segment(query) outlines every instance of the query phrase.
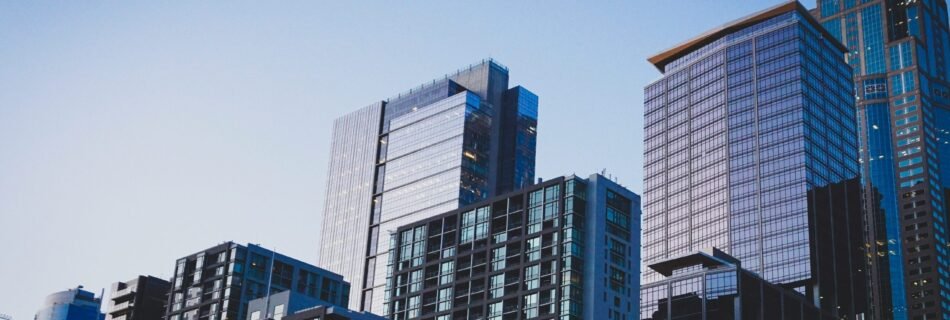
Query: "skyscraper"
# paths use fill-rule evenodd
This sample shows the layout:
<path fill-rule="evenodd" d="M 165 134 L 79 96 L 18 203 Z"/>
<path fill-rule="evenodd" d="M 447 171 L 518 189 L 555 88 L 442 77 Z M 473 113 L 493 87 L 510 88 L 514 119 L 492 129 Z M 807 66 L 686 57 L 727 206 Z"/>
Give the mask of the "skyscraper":
<path fill-rule="evenodd" d="M 867 196 L 865 202 L 869 235 L 867 244 L 876 319 L 950 319 L 950 280 L 947 229 L 947 200 L 950 181 L 950 85 L 948 79 L 950 43 L 946 0 L 843 0 L 818 0 L 815 14 L 830 33 L 848 47 L 848 61 L 854 69 L 863 181 Z"/>
<path fill-rule="evenodd" d="M 824 30 L 803 6 L 793 0 L 723 25 L 649 59 L 664 75 L 645 89 L 645 166 L 643 240 L 644 265 L 651 265 L 714 247 L 740 260 L 742 268 L 759 275 L 765 281 L 798 291 L 816 306 L 838 315 L 852 317 L 866 312 L 861 200 L 856 125 L 850 67 L 842 57 L 846 49 Z M 645 284 L 669 280 L 650 268 L 643 273 Z M 657 302 L 643 299 L 643 315 L 652 314 Z"/>
<path fill-rule="evenodd" d="M 637 313 L 639 293 L 639 234 L 640 200 L 638 195 L 600 175 L 592 175 L 586 179 L 574 176 L 561 177 L 439 215 L 400 226 L 393 235 L 386 291 L 388 298 L 385 315 L 391 319 L 409 320 L 419 319 L 633 319 Z"/>
<path fill-rule="evenodd" d="M 168 299 L 166 314 L 166 320 L 245 320 L 249 301 L 275 293 L 290 290 L 324 302 L 330 305 L 347 307 L 350 285 L 344 281 L 342 276 L 252 244 L 246 246 L 230 242 L 226 242 L 177 260 Z"/>
<path fill-rule="evenodd" d="M 106 316 L 100 311 L 101 305 L 101 297 L 96 298 L 94 293 L 88 291 L 82 290 L 82 285 L 77 288 L 59 292 L 47 296 L 43 306 L 36 313 L 34 320 L 103 320 Z"/>
<path fill-rule="evenodd" d="M 150 276 L 140 276 L 135 279 L 124 282 L 118 282 L 113 284 L 110 296 L 109 311 L 108 309 L 107 320 L 164 320 L 165 305 L 171 285 L 168 281 Z"/>
<path fill-rule="evenodd" d="M 333 129 L 319 265 L 342 274 L 356 288 L 351 293 L 352 309 L 382 313 L 383 289 L 389 250 L 389 233 L 404 224 L 429 217 L 511 190 L 528 185 L 533 181 L 538 97 L 522 87 L 508 88 L 508 69 L 492 60 L 487 60 L 387 100 L 375 103 L 336 120 Z"/>

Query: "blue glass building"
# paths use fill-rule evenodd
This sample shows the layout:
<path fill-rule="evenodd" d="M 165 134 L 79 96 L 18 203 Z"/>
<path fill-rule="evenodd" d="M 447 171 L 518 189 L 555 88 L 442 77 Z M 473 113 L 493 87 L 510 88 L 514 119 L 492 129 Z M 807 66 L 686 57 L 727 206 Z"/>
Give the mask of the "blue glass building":
<path fill-rule="evenodd" d="M 497 62 L 486 60 L 387 100 L 378 102 L 337 119 L 334 124 L 318 265 L 342 274 L 359 289 L 350 292 L 354 310 L 364 310 L 382 314 L 383 294 L 389 250 L 389 233 L 404 224 L 429 217 L 531 184 L 534 176 L 538 97 L 520 86 L 508 88 L 508 69 Z"/>
<path fill-rule="evenodd" d="M 94 293 L 88 291 L 82 290 L 82 285 L 77 288 L 51 294 L 46 299 L 43 306 L 37 311 L 34 320 L 101 320 L 105 319 L 105 315 L 100 311 L 101 305 L 101 297 L 95 297 Z"/>
<path fill-rule="evenodd" d="M 843 58 L 844 49 L 799 3 L 792 1 L 758 12 L 715 29 L 649 59 L 664 75 L 645 89 L 645 126 L 643 251 L 644 265 L 653 265 L 713 247 L 741 261 L 741 267 L 768 282 L 799 293 L 816 306 L 839 317 L 866 316 L 866 277 L 859 175 L 857 131 L 850 67 Z M 649 290 L 686 290 L 702 296 L 701 288 L 676 286 L 678 280 L 649 269 L 644 271 L 643 295 Z M 641 318 L 649 318 L 660 308 L 658 300 L 641 297 Z"/>
<path fill-rule="evenodd" d="M 950 45 L 946 0 L 819 0 L 815 15 L 829 32 L 848 47 L 848 61 L 854 69 L 860 139 L 863 184 L 866 190 L 867 223 L 870 236 L 867 244 L 876 319 L 950 319 L 950 272 L 947 231 L 947 204 L 950 164 L 950 84 L 948 80 Z"/>

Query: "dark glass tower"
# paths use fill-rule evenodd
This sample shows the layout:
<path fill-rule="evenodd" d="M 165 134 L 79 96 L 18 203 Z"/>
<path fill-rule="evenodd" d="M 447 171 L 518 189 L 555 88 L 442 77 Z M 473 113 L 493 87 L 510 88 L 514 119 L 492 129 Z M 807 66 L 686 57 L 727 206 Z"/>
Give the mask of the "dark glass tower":
<path fill-rule="evenodd" d="M 648 59 L 663 73 L 663 77 L 645 88 L 644 265 L 652 265 L 712 247 L 738 259 L 744 269 L 759 275 L 765 281 L 798 291 L 819 308 L 839 316 L 852 318 L 866 313 L 861 197 L 856 126 L 851 69 L 842 56 L 846 49 L 827 33 L 799 3 L 791 1 L 734 21 Z M 644 283 L 670 281 L 654 270 L 644 270 Z M 641 315 L 654 313 L 645 304 Z"/>
<path fill-rule="evenodd" d="M 563 319 L 635 319 L 638 304 L 640 196 L 600 175 L 593 175 L 586 179 L 573 176 L 558 178 L 439 215 L 403 225 L 393 234 L 386 290 L 387 300 L 386 317 L 399 320 L 432 319 Z"/>
<path fill-rule="evenodd" d="M 950 85 L 947 78 L 950 49 L 947 6 L 945 0 L 819 0 L 815 14 L 827 30 L 848 47 L 848 61 L 854 69 L 860 139 L 863 184 L 866 190 L 867 223 L 869 232 L 867 259 L 870 265 L 875 319 L 950 319 L 950 268 L 948 255 L 946 198 L 950 176 Z"/>
<path fill-rule="evenodd" d="M 319 262 L 321 266 L 340 273 L 357 288 L 350 292 L 354 310 L 364 310 L 382 314 L 383 294 L 389 250 L 389 232 L 406 223 L 430 217 L 498 194 L 530 185 L 534 177 L 534 166 L 538 97 L 521 86 L 508 88 L 508 69 L 494 61 L 486 60 L 450 75 L 341 117 L 334 123 Z"/>

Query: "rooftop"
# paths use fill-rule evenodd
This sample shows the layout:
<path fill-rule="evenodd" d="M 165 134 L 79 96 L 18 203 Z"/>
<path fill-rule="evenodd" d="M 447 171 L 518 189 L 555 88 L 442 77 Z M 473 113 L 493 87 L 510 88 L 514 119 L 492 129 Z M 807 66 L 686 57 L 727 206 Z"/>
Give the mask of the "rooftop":
<path fill-rule="evenodd" d="M 707 248 L 694 253 L 687 254 L 649 265 L 650 268 L 667 277 L 672 274 L 674 270 L 680 269 L 701 264 L 704 268 L 708 268 L 720 266 L 734 266 L 738 267 L 740 263 L 737 259 L 716 248 Z"/>
<path fill-rule="evenodd" d="M 494 67 L 507 73 L 509 71 L 508 67 L 491 58 L 487 58 L 475 63 L 470 64 L 466 67 L 458 69 L 453 73 L 446 73 L 443 77 L 434 79 L 430 82 L 424 83 L 408 90 L 400 93 L 385 100 L 388 101 L 396 100 L 403 97 L 419 91 L 447 80 L 462 73 L 467 72 L 487 64 L 491 67 Z"/>
<path fill-rule="evenodd" d="M 821 25 L 809 12 L 802 4 L 795 0 L 792 0 L 752 14 L 730 22 L 706 32 L 700 35 L 655 55 L 647 60 L 662 72 L 667 64 L 691 52 L 717 40 L 727 35 L 771 18 L 790 12 L 797 11 L 801 17 L 810 21 L 822 34 L 827 39 L 840 50 L 844 53 L 850 51 L 833 36 L 824 29 Z"/>

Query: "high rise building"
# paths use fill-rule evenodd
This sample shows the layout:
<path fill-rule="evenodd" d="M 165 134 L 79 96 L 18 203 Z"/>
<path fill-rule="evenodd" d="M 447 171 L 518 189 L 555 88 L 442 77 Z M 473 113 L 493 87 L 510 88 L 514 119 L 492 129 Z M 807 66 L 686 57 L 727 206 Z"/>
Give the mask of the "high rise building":
<path fill-rule="evenodd" d="M 401 225 L 436 215 L 495 195 L 532 184 L 534 167 L 538 97 L 521 86 L 508 88 L 508 69 L 492 60 L 486 60 L 395 97 L 375 103 L 336 120 L 333 129 L 321 244 L 318 265 L 342 274 L 357 288 L 349 295 L 355 309 L 382 312 L 383 290 L 389 247 L 388 232 Z"/>
<path fill-rule="evenodd" d="M 107 320 L 164 320 L 165 305 L 171 285 L 168 281 L 150 276 L 140 276 L 135 279 L 124 282 L 118 282 L 113 284 L 110 296 L 110 301 L 107 316 Z"/>
<path fill-rule="evenodd" d="M 245 246 L 228 241 L 177 260 L 171 288 L 168 298 L 166 313 L 166 320 L 245 320 L 249 301 L 275 293 L 290 290 L 323 301 L 328 304 L 347 307 L 350 285 L 344 281 L 342 276 L 252 244 Z"/>
<path fill-rule="evenodd" d="M 826 32 L 802 5 L 792 0 L 726 24 L 648 59 L 663 73 L 663 77 L 645 88 L 645 126 L 643 252 L 645 265 L 652 265 L 713 247 L 741 261 L 741 267 L 760 276 L 763 280 L 798 292 L 821 309 L 843 318 L 866 315 L 862 217 L 856 125 L 850 65 L 842 58 L 846 49 Z M 666 290 L 694 291 L 697 287 L 679 288 L 676 282 L 649 268 L 644 273 L 645 284 L 667 281 Z M 656 300 L 642 299 L 642 318 L 654 314 Z"/>
<path fill-rule="evenodd" d="M 95 297 L 94 293 L 83 290 L 83 286 L 78 286 L 77 288 L 59 292 L 47 296 L 43 306 L 37 311 L 34 320 L 103 320 L 106 316 L 100 311 L 101 305 L 101 297 Z"/>
<path fill-rule="evenodd" d="M 947 200 L 950 181 L 950 84 L 948 78 L 950 46 L 946 0 L 818 0 L 815 14 L 829 33 L 848 47 L 847 60 L 853 68 L 856 91 L 862 177 L 867 196 L 865 202 L 869 235 L 867 257 L 870 267 L 876 319 L 950 319 L 950 280 L 947 229 Z"/>
<path fill-rule="evenodd" d="M 602 176 L 593 175 L 586 179 L 572 176 L 558 178 L 445 213 L 400 226 L 392 236 L 386 292 L 387 318 L 400 320 L 419 319 L 633 319 L 637 315 L 639 278 L 639 196 Z"/>

